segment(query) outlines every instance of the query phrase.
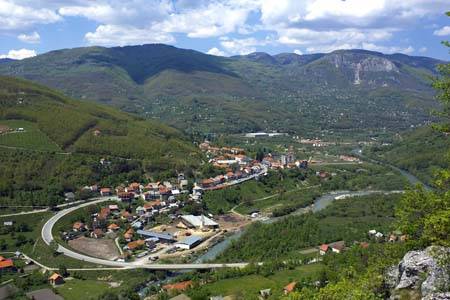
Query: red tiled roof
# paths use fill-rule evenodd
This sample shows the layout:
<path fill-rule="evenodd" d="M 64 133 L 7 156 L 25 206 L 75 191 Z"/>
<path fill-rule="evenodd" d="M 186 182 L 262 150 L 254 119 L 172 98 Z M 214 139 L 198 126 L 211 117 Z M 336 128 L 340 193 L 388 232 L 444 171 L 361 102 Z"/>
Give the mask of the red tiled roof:
<path fill-rule="evenodd" d="M 193 283 L 190 279 L 189 281 L 185 281 L 172 284 L 168 284 L 163 286 L 163 289 L 168 290 L 174 290 L 181 291 L 185 290 L 189 288 L 193 285 Z"/>
<path fill-rule="evenodd" d="M 145 241 L 143 240 L 138 240 L 130 242 L 127 245 L 130 250 L 133 250 L 139 247 L 144 245 L 145 243 Z"/>
<path fill-rule="evenodd" d="M 15 266 L 14 265 L 12 259 L 7 259 L 3 258 L 0 262 L 0 269 L 11 267 Z"/>
<path fill-rule="evenodd" d="M 61 275 L 57 273 L 53 273 L 49 278 L 49 280 L 53 280 L 53 281 L 58 279 L 63 277 Z"/>
<path fill-rule="evenodd" d="M 296 282 L 292 282 L 290 283 L 284 287 L 284 289 L 287 293 L 291 293 L 290 292 L 294 291 L 295 288 L 297 284 Z"/>
<path fill-rule="evenodd" d="M 329 245 L 327 244 L 323 244 L 320 246 L 320 250 L 324 251 L 324 252 L 328 251 L 329 247 Z"/>

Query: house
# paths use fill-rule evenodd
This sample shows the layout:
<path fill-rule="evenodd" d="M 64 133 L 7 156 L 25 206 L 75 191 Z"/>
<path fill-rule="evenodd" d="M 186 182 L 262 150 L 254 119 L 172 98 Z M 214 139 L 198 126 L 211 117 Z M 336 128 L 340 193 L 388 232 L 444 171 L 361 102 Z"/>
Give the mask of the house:
<path fill-rule="evenodd" d="M 145 214 L 146 210 L 143 208 L 145 207 L 139 206 L 136 208 L 136 214 L 140 216 Z"/>
<path fill-rule="evenodd" d="M 343 241 L 339 241 L 332 243 L 329 245 L 332 251 L 333 252 L 337 253 L 341 253 L 345 248 L 345 242 Z"/>
<path fill-rule="evenodd" d="M 285 295 L 287 295 L 295 290 L 296 286 L 297 286 L 297 282 L 293 282 L 289 283 L 289 284 L 285 286 L 283 290 Z"/>
<path fill-rule="evenodd" d="M 134 182 L 132 183 L 131 183 L 127 189 L 127 192 L 133 192 L 137 193 L 140 192 L 141 188 L 141 187 L 140 183 Z"/>
<path fill-rule="evenodd" d="M 208 188 L 214 186 L 214 184 L 215 184 L 213 179 L 204 179 L 203 181 L 202 179 L 201 186 L 204 188 Z"/>
<path fill-rule="evenodd" d="M 14 222 L 12 221 L 4 221 L 3 224 L 5 226 L 13 226 Z"/>
<path fill-rule="evenodd" d="M 259 291 L 260 297 L 260 298 L 264 299 L 268 299 L 266 298 L 270 297 L 271 293 L 271 289 L 264 289 Z"/>
<path fill-rule="evenodd" d="M 129 192 L 125 191 L 126 192 L 120 192 L 117 194 L 118 198 L 120 198 L 121 201 L 126 201 L 126 202 L 130 201 L 135 198 L 133 197 L 135 196 L 133 192 Z"/>
<path fill-rule="evenodd" d="M 93 185 L 88 188 L 93 192 L 98 192 L 98 186 L 97 185 Z"/>
<path fill-rule="evenodd" d="M 64 298 L 59 295 L 55 294 L 51 289 L 47 288 L 43 289 L 41 289 L 26 293 L 26 297 L 33 300 L 64 300 Z"/>
<path fill-rule="evenodd" d="M 49 278 L 48 280 L 51 285 L 56 286 L 64 283 L 65 282 L 63 277 L 59 274 L 57 273 L 53 273 Z"/>
<path fill-rule="evenodd" d="M 396 242 L 397 240 L 397 236 L 395 234 L 391 234 L 389 237 L 388 241 L 391 242 Z"/>
<path fill-rule="evenodd" d="M 133 215 L 129 212 L 125 210 L 124 209 L 121 213 L 121 219 L 125 221 L 131 222 L 133 219 Z"/>
<path fill-rule="evenodd" d="M 108 208 L 101 208 L 99 215 L 98 213 L 98 218 L 103 219 L 105 219 L 109 217 L 111 213 L 110 209 Z"/>
<path fill-rule="evenodd" d="M 368 234 L 370 235 L 368 236 L 376 236 L 374 235 L 378 232 L 376 230 L 372 229 L 373 230 L 369 230 Z"/>
<path fill-rule="evenodd" d="M 360 242 L 359 245 L 362 249 L 367 249 L 369 247 L 369 243 L 367 242 Z"/>
<path fill-rule="evenodd" d="M 126 249 L 133 251 L 141 248 L 145 245 L 145 241 L 140 239 L 140 240 L 133 241 L 128 243 L 126 247 Z"/>
<path fill-rule="evenodd" d="M 78 232 L 85 231 L 86 229 L 86 227 L 84 223 L 79 221 L 74 223 L 72 228 L 74 232 L 75 231 Z"/>
<path fill-rule="evenodd" d="M 111 204 L 113 205 L 109 205 L 108 207 L 111 212 L 114 211 L 118 211 L 119 209 L 118 205 L 116 204 Z"/>
<path fill-rule="evenodd" d="M 92 238 L 96 238 L 98 239 L 103 237 L 104 235 L 104 231 L 99 228 L 97 228 L 93 230 L 90 235 Z"/>
<path fill-rule="evenodd" d="M 0 256 L 0 272 L 11 270 L 15 269 L 14 268 L 14 264 L 12 259 L 7 259 L 2 256 Z"/>
<path fill-rule="evenodd" d="M 95 129 L 93 132 L 93 135 L 96 136 L 100 136 L 101 135 L 101 131 L 99 129 Z"/>
<path fill-rule="evenodd" d="M 172 291 L 184 291 L 191 287 L 193 284 L 194 283 L 190 280 L 186 281 L 184 281 L 172 284 L 167 284 L 162 286 L 163 290 L 165 290 L 169 292 Z"/>
<path fill-rule="evenodd" d="M 219 224 L 207 217 L 203 215 L 198 216 L 190 215 L 183 215 L 180 220 L 186 227 L 191 228 L 202 229 L 206 228 L 211 229 L 220 227 L 219 226 Z"/>
<path fill-rule="evenodd" d="M 327 172 L 323 171 L 319 171 L 321 172 L 316 172 L 316 175 L 321 179 L 326 179 L 332 176 L 331 175 L 331 174 Z"/>
<path fill-rule="evenodd" d="M 329 245 L 327 244 L 323 244 L 319 247 L 319 251 L 320 255 L 325 255 L 330 249 Z"/>
<path fill-rule="evenodd" d="M 375 235 L 375 237 L 378 241 L 379 240 L 383 239 L 383 235 L 384 236 L 381 232 L 377 232 Z"/>
<path fill-rule="evenodd" d="M 202 238 L 198 236 L 190 236 L 180 241 L 175 244 L 175 247 L 188 250 L 193 248 L 200 244 L 202 242 Z"/>
<path fill-rule="evenodd" d="M 179 188 L 182 189 L 183 189 L 188 186 L 188 180 L 184 179 L 180 180 L 179 181 Z"/>
<path fill-rule="evenodd" d="M 75 200 L 75 194 L 72 192 L 68 192 L 64 194 L 65 200 L 66 201 L 67 201 L 71 202 Z"/>
<path fill-rule="evenodd" d="M 124 239 L 128 242 L 130 242 L 132 239 L 134 234 L 134 230 L 131 228 L 130 228 L 125 232 L 124 237 Z"/>
<path fill-rule="evenodd" d="M 113 223 L 111 224 L 107 227 L 108 229 L 108 231 L 113 232 L 119 230 L 120 228 L 117 224 Z"/>
<path fill-rule="evenodd" d="M 202 194 L 203 192 L 203 188 L 199 186 L 195 185 L 192 190 L 192 191 L 194 194 L 197 193 Z"/>
<path fill-rule="evenodd" d="M 161 208 L 162 206 L 162 202 L 159 200 L 155 200 L 157 201 L 153 201 L 145 203 L 144 203 L 143 207 L 146 212 L 152 210 L 156 210 Z"/>
<path fill-rule="evenodd" d="M 101 188 L 100 191 L 101 196 L 110 196 L 112 193 L 111 188 L 103 187 L 105 188 Z"/>

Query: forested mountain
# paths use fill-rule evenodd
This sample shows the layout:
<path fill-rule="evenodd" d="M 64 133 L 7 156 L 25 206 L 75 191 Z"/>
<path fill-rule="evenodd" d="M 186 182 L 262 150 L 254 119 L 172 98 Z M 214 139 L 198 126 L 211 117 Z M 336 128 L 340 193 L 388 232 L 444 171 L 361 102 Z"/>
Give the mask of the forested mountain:
<path fill-rule="evenodd" d="M 440 61 L 424 57 L 413 57 L 400 54 L 386 55 L 381 53 L 361 50 L 340 50 L 325 54 L 300 55 L 287 53 L 272 56 L 265 53 L 255 53 L 227 58 L 208 55 L 195 51 L 159 44 L 107 48 L 101 47 L 76 48 L 54 51 L 24 60 L 7 62 L 0 65 L 0 73 L 30 79 L 64 91 L 69 96 L 110 104 L 130 112 L 135 112 L 147 117 L 158 118 L 179 128 L 196 132 L 241 132 L 259 130 L 298 131 L 328 129 L 338 130 L 373 129 L 385 128 L 395 130 L 408 128 L 412 124 L 422 124 L 430 119 L 429 109 L 436 105 L 430 85 L 430 76 L 434 76 L 436 66 Z"/>

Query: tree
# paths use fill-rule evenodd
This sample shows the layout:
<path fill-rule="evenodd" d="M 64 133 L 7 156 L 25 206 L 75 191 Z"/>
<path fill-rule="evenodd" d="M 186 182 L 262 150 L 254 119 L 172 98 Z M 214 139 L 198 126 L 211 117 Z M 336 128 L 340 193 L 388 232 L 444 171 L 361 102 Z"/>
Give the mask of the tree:
<path fill-rule="evenodd" d="M 436 175 L 436 184 L 438 188 L 436 191 L 425 191 L 423 187 L 417 187 L 413 190 L 408 191 L 402 199 L 397 209 L 396 213 L 398 220 L 398 225 L 399 229 L 421 242 L 424 247 L 431 244 L 446 245 L 450 245 L 450 241 L 448 229 L 450 226 L 450 191 L 448 190 L 450 181 L 450 170 L 443 170 Z M 440 76 L 434 80 L 433 85 L 437 92 L 437 98 L 442 102 L 442 110 L 438 113 L 442 120 L 440 124 L 436 124 L 434 128 L 445 133 L 450 133 L 450 64 L 441 64 L 439 67 Z M 450 43 L 447 41 L 442 42 L 446 47 L 450 47 Z M 450 11 L 446 14 L 450 17 Z"/>
<path fill-rule="evenodd" d="M 60 265 L 59 268 L 59 272 L 61 276 L 66 277 L 69 275 L 67 268 L 65 265 Z"/>
<path fill-rule="evenodd" d="M 51 248 L 53 253 L 52 252 L 53 256 L 57 256 L 59 254 L 58 249 L 59 245 L 58 244 L 55 240 L 52 240 L 50 243 L 49 247 Z"/>

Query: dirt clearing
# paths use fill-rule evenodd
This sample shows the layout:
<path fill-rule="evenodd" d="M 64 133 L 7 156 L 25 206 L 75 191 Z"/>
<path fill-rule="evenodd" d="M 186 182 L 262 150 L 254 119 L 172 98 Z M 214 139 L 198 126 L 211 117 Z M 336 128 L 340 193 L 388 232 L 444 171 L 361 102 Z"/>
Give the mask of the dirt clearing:
<path fill-rule="evenodd" d="M 69 241 L 69 245 L 75 250 L 93 257 L 101 258 L 110 260 L 115 258 L 119 256 L 119 252 L 113 240 L 109 239 L 96 239 L 84 237 L 82 237 Z"/>

